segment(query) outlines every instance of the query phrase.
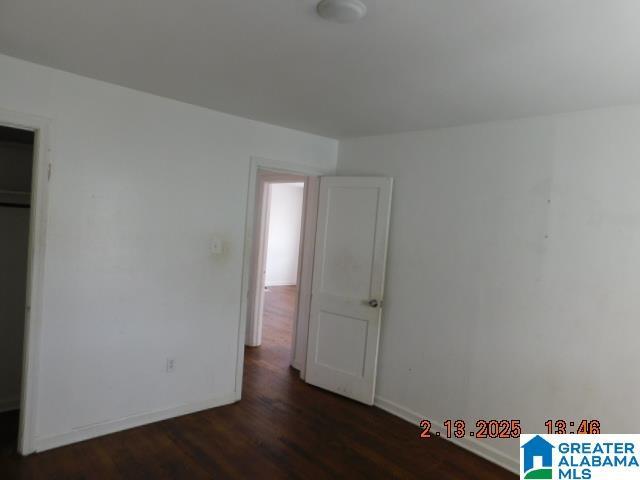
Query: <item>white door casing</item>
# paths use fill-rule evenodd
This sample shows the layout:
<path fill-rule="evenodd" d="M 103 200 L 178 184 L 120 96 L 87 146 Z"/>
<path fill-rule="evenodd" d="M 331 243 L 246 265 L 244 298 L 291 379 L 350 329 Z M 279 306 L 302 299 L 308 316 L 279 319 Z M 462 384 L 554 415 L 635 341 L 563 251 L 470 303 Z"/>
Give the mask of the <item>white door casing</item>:
<path fill-rule="evenodd" d="M 383 301 L 385 269 L 391 204 L 392 179 L 381 177 L 321 177 L 311 305 L 310 323 L 306 370 L 306 382 L 368 404 L 373 404 Z"/>

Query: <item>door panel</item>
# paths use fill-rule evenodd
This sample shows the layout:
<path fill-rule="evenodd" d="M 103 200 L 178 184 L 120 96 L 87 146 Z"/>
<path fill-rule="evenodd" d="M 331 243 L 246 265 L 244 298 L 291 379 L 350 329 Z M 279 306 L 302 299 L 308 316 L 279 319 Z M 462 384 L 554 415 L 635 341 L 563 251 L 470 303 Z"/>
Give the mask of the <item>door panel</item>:
<path fill-rule="evenodd" d="M 373 403 L 379 339 L 391 197 L 392 179 L 378 177 L 322 177 L 321 181 L 312 293 L 306 380 L 310 383 L 368 404 Z M 369 304 L 374 299 L 378 304 Z"/>
<path fill-rule="evenodd" d="M 372 270 L 372 258 L 374 251 L 374 236 L 370 234 L 375 231 L 378 188 L 361 188 L 335 187 L 327 190 L 326 226 L 325 235 L 320 246 L 324 249 L 323 263 L 319 266 L 322 270 L 321 278 L 322 282 L 321 291 L 350 298 L 364 298 L 369 296 Z M 340 235 L 330 234 L 339 231 Z"/>
<path fill-rule="evenodd" d="M 318 316 L 318 327 L 316 356 L 315 360 L 317 364 L 342 373 L 359 377 L 364 377 L 364 361 L 366 350 L 368 323 L 361 319 L 319 311 Z M 337 331 L 343 334 L 339 337 L 334 336 Z"/>

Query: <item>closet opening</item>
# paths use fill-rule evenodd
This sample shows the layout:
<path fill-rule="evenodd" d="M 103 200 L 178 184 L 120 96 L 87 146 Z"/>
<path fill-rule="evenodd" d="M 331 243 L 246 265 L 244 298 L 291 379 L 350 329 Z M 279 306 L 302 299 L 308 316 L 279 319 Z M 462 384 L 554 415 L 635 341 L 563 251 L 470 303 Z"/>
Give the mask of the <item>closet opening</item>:
<path fill-rule="evenodd" d="M 34 131 L 0 125 L 0 450 L 17 450 L 19 431 L 25 333 L 25 325 L 27 310 L 27 293 L 32 191 L 35 142 Z"/>

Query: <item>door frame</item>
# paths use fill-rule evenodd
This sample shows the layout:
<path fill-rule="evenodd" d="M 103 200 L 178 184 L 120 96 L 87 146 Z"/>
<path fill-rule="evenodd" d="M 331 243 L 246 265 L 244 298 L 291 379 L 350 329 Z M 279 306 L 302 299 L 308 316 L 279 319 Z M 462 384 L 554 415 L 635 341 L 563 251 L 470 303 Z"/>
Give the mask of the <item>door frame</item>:
<path fill-rule="evenodd" d="M 34 452 L 35 429 L 37 414 L 37 393 L 39 364 L 40 338 L 42 326 L 42 305 L 45 256 L 49 179 L 51 170 L 50 149 L 50 120 L 43 117 L 0 109 L 0 125 L 34 132 L 34 147 L 32 173 L 32 186 L 28 249 L 26 297 L 21 389 L 20 396 L 20 418 L 18 440 L 18 452 L 24 456 Z"/>
<path fill-rule="evenodd" d="M 308 340 L 311 306 L 312 284 L 314 263 L 320 180 L 321 176 L 307 176 L 305 181 L 303 205 L 303 214 L 301 228 L 297 282 L 298 286 L 298 295 L 292 335 L 293 339 L 290 364 L 300 372 L 300 377 L 304 380 L 306 376 L 306 371 Z"/>
<path fill-rule="evenodd" d="M 247 334 L 247 325 L 251 296 L 251 276 L 254 263 L 254 245 L 257 240 L 256 223 L 256 216 L 259 169 L 277 173 L 290 174 L 307 177 L 316 177 L 335 174 L 335 168 L 327 169 L 307 165 L 252 156 L 250 160 L 245 226 L 240 303 L 240 315 L 238 327 L 235 390 L 236 400 L 240 400 L 242 393 L 242 384 L 244 364 L 244 351 Z M 303 226 L 306 226 L 306 211 L 313 199 L 306 200 L 307 193 L 309 189 L 305 181 L 305 201 Z M 310 300 L 310 288 L 307 294 L 299 291 L 299 305 Z M 301 271 L 305 267 L 299 263 L 299 284 Z M 298 305 L 298 311 L 302 312 L 306 310 Z M 303 234 L 306 243 L 308 236 Z M 312 264 L 308 270 L 312 273 Z M 295 345 L 300 348 L 299 341 Z M 294 324 L 299 323 L 299 317 Z M 298 332 L 294 332 L 295 339 Z M 303 366 L 300 371 L 303 373 Z M 313 237 L 315 241 L 315 232 Z"/>

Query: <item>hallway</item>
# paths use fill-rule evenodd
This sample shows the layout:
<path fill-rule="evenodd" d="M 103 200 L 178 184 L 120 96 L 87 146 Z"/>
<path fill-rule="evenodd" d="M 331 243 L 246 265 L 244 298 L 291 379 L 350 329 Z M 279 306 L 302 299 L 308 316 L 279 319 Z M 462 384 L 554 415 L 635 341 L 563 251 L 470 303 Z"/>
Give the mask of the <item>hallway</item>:
<path fill-rule="evenodd" d="M 262 337 L 263 345 L 256 350 L 264 350 L 261 354 L 269 356 L 274 364 L 282 365 L 283 369 L 288 367 L 291 353 L 292 341 L 291 337 L 293 330 L 293 319 L 297 298 L 297 286 L 270 286 L 265 292 L 265 298 L 263 316 L 263 328 Z"/>

